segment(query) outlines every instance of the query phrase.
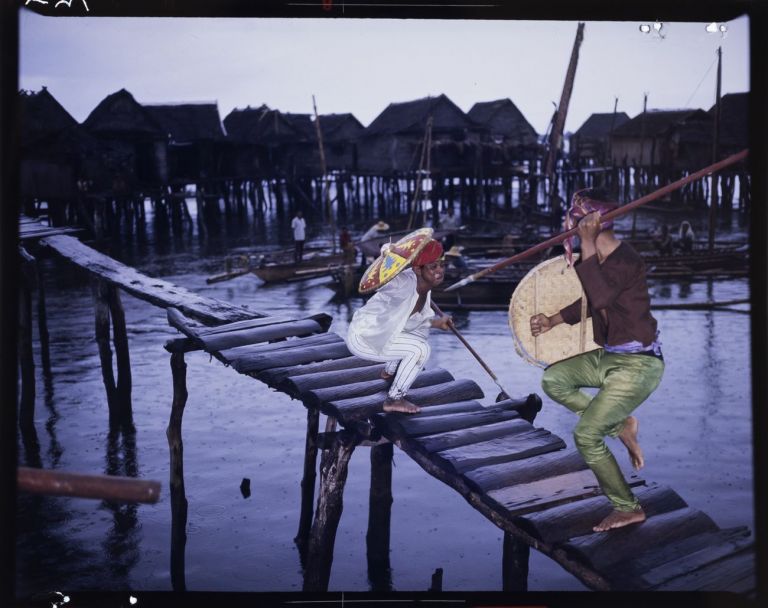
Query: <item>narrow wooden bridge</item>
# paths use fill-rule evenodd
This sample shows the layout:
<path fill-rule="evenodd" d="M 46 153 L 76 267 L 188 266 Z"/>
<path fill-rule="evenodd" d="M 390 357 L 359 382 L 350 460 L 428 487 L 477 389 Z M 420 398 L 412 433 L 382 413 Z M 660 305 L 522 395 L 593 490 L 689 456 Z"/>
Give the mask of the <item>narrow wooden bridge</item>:
<path fill-rule="evenodd" d="M 306 451 L 298 541 L 305 567 L 305 591 L 327 590 L 349 459 L 356 446 L 370 446 L 372 467 L 370 518 L 367 540 L 369 562 L 388 568 L 392 446 L 397 445 L 428 473 L 457 491 L 465 500 L 505 533 L 503 564 L 505 590 L 526 590 L 529 548 L 545 553 L 592 589 L 729 591 L 753 597 L 756 583 L 754 546 L 747 527 L 721 529 L 704 513 L 687 505 L 672 489 L 629 477 L 649 518 L 644 523 L 608 533 L 593 533 L 590 528 L 611 510 L 582 458 L 559 437 L 532 424 L 542 402 L 536 394 L 482 405 L 483 392 L 474 380 L 458 378 L 441 368 L 423 370 L 408 397 L 424 409 L 414 416 L 380 412 L 387 386 L 378 376 L 383 366 L 353 357 L 340 336 L 328 332 L 332 318 L 323 313 L 301 318 L 268 316 L 222 302 L 203 298 L 174 285 L 142 275 L 65 234 L 45 234 L 40 232 L 37 245 L 54 251 L 92 274 L 102 364 L 111 418 L 125 418 L 120 408 L 130 407 L 130 369 L 118 288 L 167 311 L 169 323 L 185 336 L 165 344 L 171 354 L 174 394 L 167 434 L 171 450 L 172 582 L 175 590 L 184 589 L 184 554 L 187 502 L 184 494 L 181 423 L 187 397 L 185 352 L 203 350 L 241 374 L 249 375 L 302 402 L 307 411 Z M 118 379 L 111 378 L 110 317 L 118 362 Z M 20 340 L 31 341 L 30 319 L 27 314 Z M 320 479 L 315 507 L 317 456 L 321 450 Z M 319 414 L 327 416 L 324 433 L 319 431 Z M 35 259 L 21 249 L 28 265 Z M 23 394 L 21 423 L 25 418 Z M 22 292 L 30 287 L 22 280 Z"/>

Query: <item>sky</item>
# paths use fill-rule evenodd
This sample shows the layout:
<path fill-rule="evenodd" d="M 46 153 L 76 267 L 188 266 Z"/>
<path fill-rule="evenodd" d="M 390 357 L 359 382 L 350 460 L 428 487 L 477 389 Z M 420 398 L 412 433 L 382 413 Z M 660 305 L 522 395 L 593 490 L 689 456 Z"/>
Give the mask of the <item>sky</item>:
<path fill-rule="evenodd" d="M 125 87 L 141 103 L 217 102 L 222 121 L 233 109 L 265 105 L 284 112 L 312 114 L 314 95 L 319 114 L 352 112 L 365 127 L 390 104 L 445 94 L 466 113 L 477 102 L 510 98 L 540 135 L 546 132 L 555 106 L 559 102 L 578 22 L 489 20 L 180 18 L 50 18 L 21 10 L 19 88 L 38 92 L 43 85 L 81 123 L 103 98 Z M 648 109 L 710 108 L 714 104 L 718 45 L 723 49 L 722 94 L 749 91 L 749 19 L 741 17 L 707 31 L 707 23 L 662 23 L 660 31 L 640 32 L 654 22 L 586 22 L 565 129 L 574 132 L 594 112 L 613 112 L 616 97 L 619 111 L 633 117 L 642 111 L 645 93 Z"/>

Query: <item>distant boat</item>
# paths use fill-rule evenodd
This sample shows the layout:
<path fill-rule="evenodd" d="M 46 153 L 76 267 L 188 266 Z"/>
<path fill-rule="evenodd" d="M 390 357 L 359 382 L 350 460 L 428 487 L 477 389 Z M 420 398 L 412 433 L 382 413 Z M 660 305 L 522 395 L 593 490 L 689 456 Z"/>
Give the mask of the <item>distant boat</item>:
<path fill-rule="evenodd" d="M 343 253 L 333 253 L 326 249 L 317 249 L 305 254 L 304 258 L 300 263 L 293 262 L 293 250 L 282 251 L 273 257 L 262 255 L 257 258 L 247 255 L 243 255 L 232 258 L 227 258 L 225 272 L 206 278 L 208 284 L 232 279 L 247 274 L 254 274 L 263 281 L 269 283 L 305 280 L 323 276 L 330 275 L 333 269 L 343 263 L 344 259 Z"/>

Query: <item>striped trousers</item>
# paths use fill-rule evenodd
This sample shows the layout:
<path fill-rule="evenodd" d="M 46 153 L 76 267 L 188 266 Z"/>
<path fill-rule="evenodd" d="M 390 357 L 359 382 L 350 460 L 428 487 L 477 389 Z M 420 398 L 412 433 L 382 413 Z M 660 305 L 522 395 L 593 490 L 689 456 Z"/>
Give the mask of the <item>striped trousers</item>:
<path fill-rule="evenodd" d="M 420 332 L 412 332 L 404 331 L 391 339 L 383 351 L 375 352 L 352 331 L 347 337 L 347 346 L 353 354 L 363 359 L 380 362 L 385 362 L 385 372 L 395 375 L 387 395 L 392 399 L 399 399 L 404 397 L 429 358 L 431 350 L 427 340 L 427 336 Z"/>

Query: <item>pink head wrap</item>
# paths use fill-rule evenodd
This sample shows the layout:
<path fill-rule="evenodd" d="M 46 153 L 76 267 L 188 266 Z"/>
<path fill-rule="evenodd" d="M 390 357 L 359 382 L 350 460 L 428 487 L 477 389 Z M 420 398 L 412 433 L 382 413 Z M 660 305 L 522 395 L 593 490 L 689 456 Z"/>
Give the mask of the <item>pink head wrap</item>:
<path fill-rule="evenodd" d="M 565 215 L 564 224 L 564 230 L 567 231 L 575 227 L 582 218 L 591 213 L 596 211 L 603 215 L 618 207 L 617 203 L 602 200 L 605 196 L 603 192 L 594 188 L 588 188 L 577 191 L 573 195 L 571 205 Z M 573 266 L 573 245 L 574 235 L 564 240 L 565 256 L 569 267 Z M 601 223 L 602 230 L 608 230 L 613 228 L 613 220 Z"/>

